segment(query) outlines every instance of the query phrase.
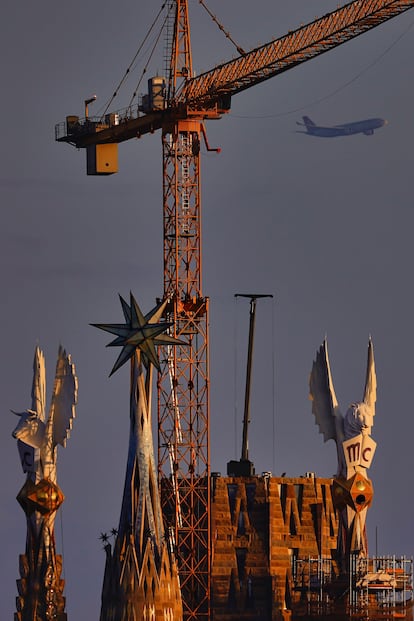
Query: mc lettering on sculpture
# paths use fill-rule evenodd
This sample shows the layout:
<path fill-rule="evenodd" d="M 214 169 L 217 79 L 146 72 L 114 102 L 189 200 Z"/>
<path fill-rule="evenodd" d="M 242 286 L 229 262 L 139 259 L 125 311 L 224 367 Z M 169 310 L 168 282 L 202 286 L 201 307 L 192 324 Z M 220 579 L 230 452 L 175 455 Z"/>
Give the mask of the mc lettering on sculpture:
<path fill-rule="evenodd" d="M 348 461 L 355 461 L 359 460 L 360 450 L 360 444 L 358 443 L 354 443 L 348 446 L 347 445 L 347 449 L 346 454 L 348 458 Z"/>
<path fill-rule="evenodd" d="M 338 558 L 343 570 L 346 571 L 350 554 L 367 557 L 366 515 L 373 498 L 373 486 L 367 474 L 375 452 L 376 444 L 371 437 L 371 430 L 374 422 L 377 384 L 376 378 L 373 345 L 369 338 L 366 378 L 363 397 L 361 402 L 352 403 L 346 412 L 345 416 L 341 413 L 334 389 L 328 354 L 327 340 L 325 339 L 318 352 L 312 367 L 310 378 L 310 397 L 312 401 L 312 411 L 325 441 L 331 439 L 335 440 L 337 451 L 337 471 L 333 484 L 333 500 L 339 513 Z"/>

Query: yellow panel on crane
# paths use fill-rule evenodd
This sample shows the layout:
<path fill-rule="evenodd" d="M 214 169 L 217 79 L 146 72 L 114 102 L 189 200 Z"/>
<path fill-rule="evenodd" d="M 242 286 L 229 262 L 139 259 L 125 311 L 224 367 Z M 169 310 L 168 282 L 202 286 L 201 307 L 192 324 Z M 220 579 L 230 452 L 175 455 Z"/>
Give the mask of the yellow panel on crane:
<path fill-rule="evenodd" d="M 89 145 L 86 150 L 87 154 L 87 175 L 110 175 L 118 172 L 118 145 L 115 143 L 109 143 L 105 144 Z"/>

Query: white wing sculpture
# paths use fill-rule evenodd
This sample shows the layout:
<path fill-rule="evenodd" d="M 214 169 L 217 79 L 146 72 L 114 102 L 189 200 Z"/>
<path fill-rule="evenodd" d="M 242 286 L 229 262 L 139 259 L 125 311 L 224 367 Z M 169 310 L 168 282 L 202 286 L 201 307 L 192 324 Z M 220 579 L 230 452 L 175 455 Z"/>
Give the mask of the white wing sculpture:
<path fill-rule="evenodd" d="M 346 468 L 342 441 L 361 434 L 370 434 L 375 413 L 376 391 L 377 384 L 376 379 L 373 345 L 369 338 L 366 379 L 363 400 L 351 404 L 346 413 L 345 418 L 341 413 L 333 385 L 328 354 L 327 340 L 325 339 L 317 353 L 310 376 L 310 398 L 312 402 L 312 411 L 320 431 L 323 435 L 325 442 L 332 438 L 336 443 L 338 456 L 338 474 L 346 475 Z"/>
<path fill-rule="evenodd" d="M 317 353 L 315 361 L 313 363 L 309 381 L 310 393 L 310 398 L 312 401 L 312 413 L 314 414 L 316 423 L 324 438 L 324 442 L 333 439 L 337 445 L 338 463 L 338 475 L 345 465 L 343 454 L 342 443 L 344 439 L 344 423 L 342 414 L 340 411 L 333 384 L 329 361 L 327 340 L 325 339 Z"/>
<path fill-rule="evenodd" d="M 77 402 L 78 384 L 74 365 L 71 360 L 71 356 L 66 354 L 66 351 L 60 346 L 59 348 L 54 387 L 49 420 L 53 417 L 53 446 L 59 444 L 64 447 L 66 446 L 66 441 L 69 437 L 75 415 L 75 406 Z"/>
<path fill-rule="evenodd" d="M 43 352 L 36 346 L 33 368 L 34 372 L 32 391 L 32 408 L 21 413 L 14 412 L 20 416 L 20 420 L 12 435 L 19 441 L 19 449 L 24 471 L 33 473 L 37 481 L 47 477 L 56 483 L 56 448 L 57 444 L 64 446 L 69 435 L 75 413 L 75 406 L 77 402 L 78 385 L 74 366 L 70 357 L 62 347 L 59 347 L 53 394 L 48 419 L 45 421 L 45 362 Z M 40 449 L 40 460 L 35 451 Z"/>
<path fill-rule="evenodd" d="M 338 468 L 333 487 L 333 497 L 334 503 L 339 512 L 339 521 L 337 551 L 344 572 L 348 566 L 349 556 L 352 552 L 365 556 L 368 550 L 365 521 L 368 508 L 372 502 L 373 492 L 372 484 L 367 477 L 367 471 L 372 461 L 376 445 L 370 434 L 375 413 L 376 391 L 376 378 L 372 340 L 369 338 L 367 368 L 363 400 L 351 404 L 344 417 L 341 413 L 335 393 L 330 369 L 326 338 L 316 355 L 310 377 L 310 397 L 312 401 L 312 411 L 325 441 L 332 439 L 337 443 Z"/>
<path fill-rule="evenodd" d="M 32 395 L 32 411 L 36 412 L 41 420 L 45 423 L 46 411 L 46 388 L 45 365 L 45 360 L 44 355 L 40 348 L 36 346 L 33 367 L 33 380 L 31 397 Z"/>
<path fill-rule="evenodd" d="M 373 415 L 375 415 L 375 406 L 377 394 L 377 384 L 375 368 L 374 354 L 373 347 L 371 339 L 369 339 L 368 352 L 367 368 L 364 397 L 363 401 L 373 410 Z"/>

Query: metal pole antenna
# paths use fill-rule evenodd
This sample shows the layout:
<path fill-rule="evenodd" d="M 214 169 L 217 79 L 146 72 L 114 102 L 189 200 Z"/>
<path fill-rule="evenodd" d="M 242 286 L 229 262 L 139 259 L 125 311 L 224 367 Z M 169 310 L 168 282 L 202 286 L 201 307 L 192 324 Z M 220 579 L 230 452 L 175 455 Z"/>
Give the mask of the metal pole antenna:
<path fill-rule="evenodd" d="M 228 464 L 228 475 L 241 476 L 252 476 L 254 473 L 254 467 L 252 462 L 250 462 L 248 454 L 248 428 L 250 421 L 250 396 L 251 388 L 252 366 L 254 339 L 255 318 L 256 310 L 256 302 L 258 298 L 273 297 L 271 294 L 235 294 L 235 297 L 244 297 L 250 299 L 250 303 L 249 336 L 246 375 L 245 396 L 243 424 L 243 430 L 241 458 L 239 462 L 231 460 Z"/>
<path fill-rule="evenodd" d="M 244 409 L 243 428 L 242 445 L 241 460 L 248 460 L 248 426 L 250 422 L 250 401 L 251 381 L 252 359 L 254 340 L 255 313 L 256 309 L 256 297 L 251 297 L 250 302 L 249 336 L 247 362 L 246 375 L 245 398 Z"/>

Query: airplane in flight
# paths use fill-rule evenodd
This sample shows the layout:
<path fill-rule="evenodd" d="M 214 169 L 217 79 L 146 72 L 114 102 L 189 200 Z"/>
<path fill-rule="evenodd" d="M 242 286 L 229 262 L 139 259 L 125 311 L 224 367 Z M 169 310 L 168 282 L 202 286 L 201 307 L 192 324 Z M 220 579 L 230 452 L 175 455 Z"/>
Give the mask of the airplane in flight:
<path fill-rule="evenodd" d="M 300 131 L 297 133 L 303 133 L 309 135 L 321 137 L 328 137 L 347 136 L 362 133 L 366 135 L 372 135 L 376 129 L 378 129 L 389 123 L 385 120 L 380 118 L 374 118 L 333 126 L 318 126 L 307 116 L 303 116 L 303 123 L 297 121 L 297 124 L 306 128 L 306 131 Z"/>

